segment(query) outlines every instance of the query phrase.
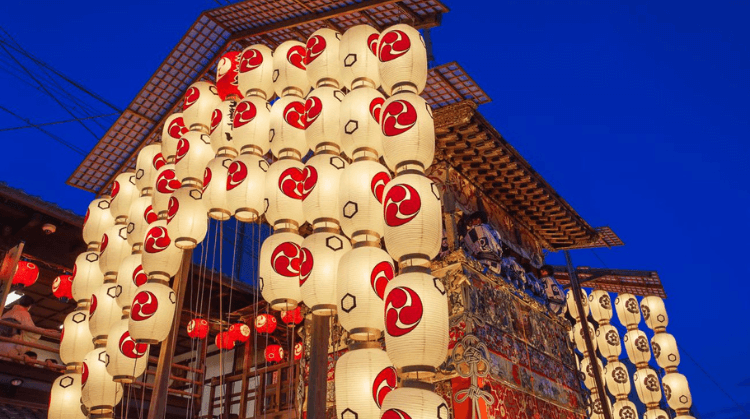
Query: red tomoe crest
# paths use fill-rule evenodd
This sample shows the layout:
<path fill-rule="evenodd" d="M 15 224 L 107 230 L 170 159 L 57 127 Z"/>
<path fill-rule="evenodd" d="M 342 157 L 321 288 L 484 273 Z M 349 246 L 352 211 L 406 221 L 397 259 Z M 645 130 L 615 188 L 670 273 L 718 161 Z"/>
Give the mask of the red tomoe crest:
<path fill-rule="evenodd" d="M 390 291 L 385 300 L 385 324 L 388 334 L 396 337 L 405 335 L 415 329 L 421 320 L 423 313 L 423 307 L 422 302 L 418 294 L 410 288 L 406 287 L 396 287 Z"/>
<path fill-rule="evenodd" d="M 372 288 L 382 301 L 384 297 L 385 289 L 388 284 L 394 277 L 394 269 L 392 264 L 387 261 L 381 261 L 372 270 L 370 278 Z"/>
<path fill-rule="evenodd" d="M 306 52 L 305 47 L 300 45 L 296 45 L 291 47 L 287 53 L 287 61 L 294 66 L 302 70 L 306 70 L 305 62 L 305 58 Z"/>
<path fill-rule="evenodd" d="M 222 114 L 221 110 L 217 109 L 215 109 L 212 114 L 211 123 L 210 133 L 212 134 L 215 130 L 220 124 L 222 120 Z"/>
<path fill-rule="evenodd" d="M 250 122 L 255 118 L 257 114 L 257 110 L 255 106 L 252 102 L 246 101 L 242 101 L 237 105 L 233 119 L 233 128 L 238 128 Z"/>
<path fill-rule="evenodd" d="M 86 385 L 89 373 L 89 370 L 85 361 L 84 363 L 83 361 L 81 379 L 82 386 L 84 386 Z"/>
<path fill-rule="evenodd" d="M 310 276 L 314 263 L 313 256 L 309 249 L 303 247 L 301 250 L 301 257 L 299 283 L 301 287 L 305 283 Z"/>
<path fill-rule="evenodd" d="M 129 332 L 125 331 L 121 337 L 119 341 L 119 347 L 122 354 L 129 358 L 134 359 L 140 358 L 145 355 L 148 348 L 148 344 L 142 344 L 144 343 L 137 344 L 131 337 Z"/>
<path fill-rule="evenodd" d="M 107 234 L 104 234 L 101 241 L 100 246 L 100 255 L 104 252 L 108 245 L 108 238 Z"/>
<path fill-rule="evenodd" d="M 421 209 L 421 200 L 417 191 L 411 186 L 407 184 L 397 184 L 390 188 L 385 197 L 384 208 L 384 218 L 388 226 L 395 227 L 405 224 L 414 219 Z"/>
<path fill-rule="evenodd" d="M 319 35 L 315 35 L 308 39 L 306 46 L 306 51 L 305 64 L 308 65 L 315 60 L 318 56 L 322 54 L 326 47 L 326 43 L 325 38 Z"/>
<path fill-rule="evenodd" d="M 254 49 L 243 51 L 240 61 L 239 71 L 242 73 L 250 71 L 255 69 L 259 67 L 263 62 L 263 55 L 258 50 Z"/>
<path fill-rule="evenodd" d="M 397 58 L 407 53 L 411 45 L 409 37 L 403 32 L 399 30 L 391 30 L 382 35 L 378 47 L 378 56 L 381 62 L 386 62 Z"/>
<path fill-rule="evenodd" d="M 168 225 L 175 216 L 179 210 L 179 201 L 173 195 L 169 200 L 167 218 Z"/>
<path fill-rule="evenodd" d="M 155 295 L 149 291 L 140 291 L 134 298 L 132 303 L 130 316 L 133 321 L 141 321 L 149 319 L 157 311 L 158 305 L 158 301 Z"/>
<path fill-rule="evenodd" d="M 153 210 L 153 206 L 149 205 L 144 212 L 144 220 L 148 223 L 146 224 L 150 224 L 158 220 L 158 216 L 157 215 Z"/>
<path fill-rule="evenodd" d="M 181 187 L 181 182 L 176 179 L 176 175 L 174 169 L 169 169 L 160 173 L 157 178 L 156 184 L 156 188 L 159 193 L 166 194 L 170 194 L 172 193 Z"/>
<path fill-rule="evenodd" d="M 318 179 L 318 175 L 316 169 L 311 166 L 307 166 L 302 170 L 295 167 L 288 168 L 280 175 L 278 184 L 281 191 L 287 196 L 294 199 L 304 200 L 314 188 Z"/>
<path fill-rule="evenodd" d="M 381 125 L 383 134 L 389 137 L 401 134 L 412 128 L 417 123 L 417 113 L 412 104 L 405 100 L 394 100 L 388 104 L 383 111 Z"/>
<path fill-rule="evenodd" d="M 376 97 L 371 100 L 369 107 L 369 112 L 376 122 L 380 123 L 380 117 L 382 109 L 382 105 L 385 103 L 385 99 L 381 97 Z"/>
<path fill-rule="evenodd" d="M 246 165 L 240 161 L 233 161 L 229 166 L 227 179 L 226 186 L 227 192 L 233 189 L 242 183 L 246 178 L 248 173 Z"/>
<path fill-rule="evenodd" d="M 161 152 L 158 152 L 154 157 L 152 161 L 152 163 L 153 167 L 157 170 L 164 166 L 166 163 L 166 161 Z"/>
<path fill-rule="evenodd" d="M 303 353 L 303 349 L 304 345 L 303 346 L 302 342 L 296 342 L 293 349 L 294 359 L 297 360 L 301 359 Z"/>
<path fill-rule="evenodd" d="M 291 242 L 284 242 L 277 246 L 272 253 L 271 260 L 271 264 L 275 272 L 283 276 L 293 278 L 299 278 L 300 272 L 300 266 L 302 261 L 301 254 L 301 247 L 295 243 Z"/>
<path fill-rule="evenodd" d="M 96 295 L 92 294 L 90 303 L 89 312 L 89 318 L 91 318 L 94 314 L 98 305 Z"/>
<path fill-rule="evenodd" d="M 168 248 L 171 242 L 166 228 L 161 226 L 154 226 L 147 233 L 144 242 L 144 250 L 148 253 L 158 253 Z"/>
<path fill-rule="evenodd" d="M 373 383 L 372 390 L 373 398 L 379 409 L 381 407 L 386 395 L 391 391 L 395 389 L 397 385 L 397 370 L 393 367 L 386 367 L 378 373 Z"/>
<path fill-rule="evenodd" d="M 111 198 L 114 199 L 117 195 L 118 194 L 120 189 L 120 185 L 118 181 L 114 181 L 112 186 L 111 193 Z"/>
<path fill-rule="evenodd" d="M 372 177 L 371 184 L 371 190 L 374 196 L 378 201 L 382 204 L 383 192 L 387 183 L 391 180 L 390 175 L 386 172 L 379 172 Z"/>
<path fill-rule="evenodd" d="M 176 163 L 180 161 L 186 156 L 189 151 L 190 147 L 190 144 L 188 140 L 184 138 L 181 138 L 178 143 L 176 152 L 176 156 L 175 161 Z"/>
<path fill-rule="evenodd" d="M 55 278 L 53 282 L 52 287 L 53 294 L 56 292 L 61 284 L 61 277 L 59 276 Z"/>
<path fill-rule="evenodd" d="M 174 138 L 178 139 L 189 130 L 185 127 L 183 117 L 177 117 L 171 121 L 168 130 L 169 135 Z M 198 89 L 192 88 L 193 89 L 197 90 Z"/>
<path fill-rule="evenodd" d="M 187 109 L 195 103 L 196 103 L 200 96 L 200 90 L 196 87 L 191 87 L 186 93 L 184 98 L 183 107 L 183 111 Z"/>
<path fill-rule="evenodd" d="M 133 278 L 133 283 L 138 287 L 143 285 L 147 282 L 148 278 L 148 277 L 143 269 L 142 265 L 138 265 L 138 267 L 133 271 L 132 280 Z"/>
<path fill-rule="evenodd" d="M 203 186 L 202 190 L 205 194 L 205 192 L 212 178 L 212 171 L 207 166 L 204 171 L 203 182 Z"/>
<path fill-rule="evenodd" d="M 305 103 L 298 101 L 293 101 L 286 105 L 283 113 L 283 117 L 286 123 L 298 129 L 305 130 Z"/>
<path fill-rule="evenodd" d="M 413 419 L 407 413 L 402 410 L 396 408 L 392 408 L 383 413 L 383 414 L 380 419 Z"/>
<path fill-rule="evenodd" d="M 378 43 L 379 35 L 378 33 L 374 33 L 370 35 L 369 34 L 367 41 L 368 47 L 372 53 L 376 56 L 378 55 L 377 48 L 378 50 Z"/>
<path fill-rule="evenodd" d="M 306 100 L 305 105 L 305 128 L 309 127 L 321 114 L 323 105 L 319 97 L 311 96 Z"/>

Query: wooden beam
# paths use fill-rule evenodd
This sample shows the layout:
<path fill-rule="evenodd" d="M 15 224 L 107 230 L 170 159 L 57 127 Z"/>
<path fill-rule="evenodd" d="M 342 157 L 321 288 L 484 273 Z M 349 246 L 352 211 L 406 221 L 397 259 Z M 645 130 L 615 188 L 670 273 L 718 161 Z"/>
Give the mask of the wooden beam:
<path fill-rule="evenodd" d="M 4 281 L 4 286 L 2 296 L 0 302 L 0 314 L 4 309 L 12 283 L 12 279 L 15 273 L 21 256 L 23 252 L 24 244 L 26 244 L 22 241 L 7 252 L 0 267 L 0 280 Z"/>
<path fill-rule="evenodd" d="M 308 387 L 307 418 L 326 418 L 327 369 L 328 346 L 330 330 L 330 316 L 321 316 L 313 314 L 312 319 L 310 369 Z"/>

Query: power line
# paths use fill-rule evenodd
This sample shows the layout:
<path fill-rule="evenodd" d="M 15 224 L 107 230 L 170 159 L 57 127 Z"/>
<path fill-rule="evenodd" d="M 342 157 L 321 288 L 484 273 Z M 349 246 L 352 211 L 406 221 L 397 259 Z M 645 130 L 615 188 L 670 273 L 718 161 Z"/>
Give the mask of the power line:
<path fill-rule="evenodd" d="M 72 144 L 38 126 L 33 124 L 31 121 L 16 114 L 10 110 L 0 105 L 0 109 L 21 120 L 32 126 L 45 134 L 54 140 L 58 142 L 76 152 L 80 154 L 85 156 L 87 153 L 83 151 L 83 150 Z"/>
<path fill-rule="evenodd" d="M 54 125 L 72 122 L 75 122 L 83 120 L 87 120 L 106 117 L 120 115 L 116 113 L 111 113 L 109 114 L 99 115 L 87 117 L 57 121 L 45 123 L 37 124 L 33 124 L 8 128 L 4 128 L 0 129 L 0 132 L 7 131 L 17 130 L 31 128 L 38 128 L 44 126 Z"/>

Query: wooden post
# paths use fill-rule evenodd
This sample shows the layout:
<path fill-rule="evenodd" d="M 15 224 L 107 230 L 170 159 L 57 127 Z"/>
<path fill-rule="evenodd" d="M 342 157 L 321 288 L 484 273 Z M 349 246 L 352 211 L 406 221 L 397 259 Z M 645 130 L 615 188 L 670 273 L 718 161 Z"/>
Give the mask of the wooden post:
<path fill-rule="evenodd" d="M 445 191 L 443 194 L 443 211 L 444 209 L 443 219 L 445 227 L 445 232 L 450 252 L 454 250 L 460 246 L 455 216 L 456 207 L 455 202 L 455 198 L 453 194 L 446 185 Z"/>
<path fill-rule="evenodd" d="M 308 404 L 307 417 L 317 419 L 326 417 L 327 369 L 327 364 L 330 329 L 329 316 L 321 316 L 313 314 L 312 319 L 310 368 L 308 388 Z"/>
<path fill-rule="evenodd" d="M 17 245 L 8 251 L 5 256 L 0 267 L 0 281 L 4 281 L 3 293 L 0 302 L 0 315 L 4 310 L 5 304 L 9 295 L 13 277 L 15 273 L 22 254 L 24 246 L 24 242 L 22 241 Z"/>
<path fill-rule="evenodd" d="M 247 417 L 247 394 L 249 385 L 248 376 L 248 372 L 250 368 L 250 357 L 252 349 L 251 348 L 250 339 L 245 344 L 244 349 L 242 369 L 242 377 L 240 395 L 240 402 L 239 417 L 243 418 Z"/>
<path fill-rule="evenodd" d="M 188 275 L 192 261 L 192 257 L 193 249 L 184 250 L 181 267 L 174 279 L 173 288 L 177 296 L 173 326 L 166 340 L 161 343 L 159 358 L 147 419 L 160 419 L 165 418 L 168 395 L 169 378 L 177 339 L 179 331 L 184 297 L 187 286 Z"/>

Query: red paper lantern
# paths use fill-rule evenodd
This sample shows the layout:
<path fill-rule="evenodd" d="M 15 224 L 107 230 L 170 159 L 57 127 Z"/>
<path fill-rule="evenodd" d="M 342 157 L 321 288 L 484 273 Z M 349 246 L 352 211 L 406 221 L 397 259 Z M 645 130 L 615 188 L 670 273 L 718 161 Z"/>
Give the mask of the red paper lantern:
<path fill-rule="evenodd" d="M 13 285 L 19 284 L 23 287 L 27 287 L 33 285 L 37 280 L 39 276 L 39 269 L 34 263 L 21 261 L 18 265 L 17 269 L 13 277 L 12 282 Z"/>
<path fill-rule="evenodd" d="M 301 312 L 301 307 L 299 306 L 292 310 L 288 311 L 284 310 L 281 311 L 281 317 L 282 321 L 290 327 L 301 323 L 303 319 Z"/>
<path fill-rule="evenodd" d="M 304 351 L 304 346 L 302 342 L 298 342 L 294 344 L 293 352 L 294 356 L 294 360 L 299 360 L 302 358 Z"/>
<path fill-rule="evenodd" d="M 250 337 L 251 331 L 249 327 L 244 323 L 236 323 L 231 325 L 228 332 L 232 340 L 236 342 L 244 343 L 248 341 Z"/>
<path fill-rule="evenodd" d="M 229 350 L 234 348 L 235 342 L 231 337 L 228 332 L 220 332 L 216 337 L 215 343 L 218 349 L 223 350 Z"/>
<path fill-rule="evenodd" d="M 72 275 L 60 275 L 53 280 L 52 289 L 53 295 L 63 302 L 67 302 L 69 299 L 73 299 L 72 292 Z"/>
<path fill-rule="evenodd" d="M 273 344 L 266 347 L 265 352 L 265 358 L 267 362 L 272 363 L 277 363 L 283 361 L 284 357 L 284 349 L 279 345 Z"/>
<path fill-rule="evenodd" d="M 208 335 L 209 327 L 207 320 L 198 318 L 199 319 L 192 319 L 187 326 L 187 332 L 189 336 L 194 339 L 203 339 Z"/>
<path fill-rule="evenodd" d="M 277 324 L 277 320 L 273 315 L 269 314 L 262 314 L 257 316 L 255 320 L 255 328 L 258 333 L 272 333 L 276 330 Z"/>

